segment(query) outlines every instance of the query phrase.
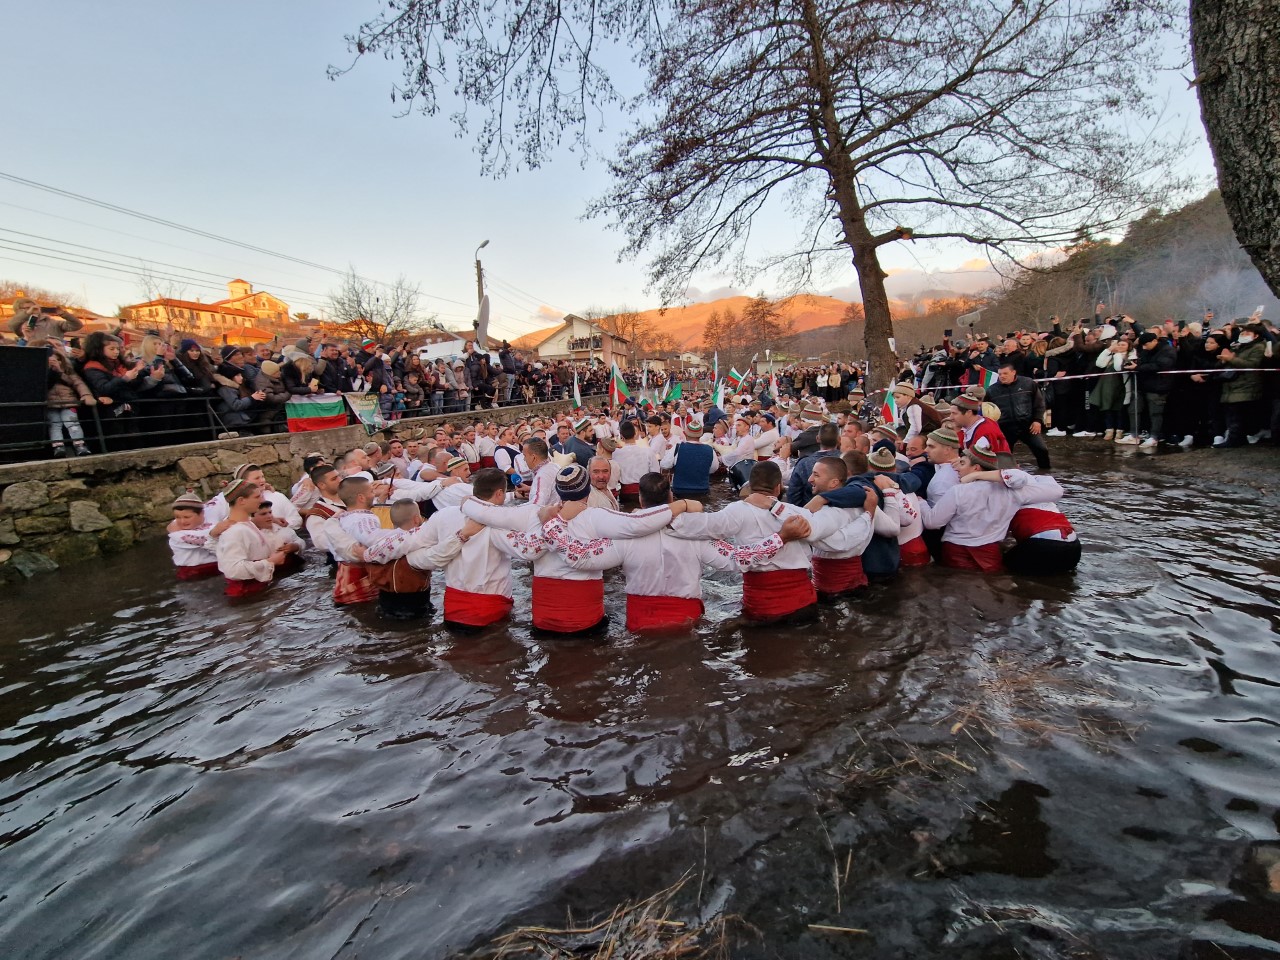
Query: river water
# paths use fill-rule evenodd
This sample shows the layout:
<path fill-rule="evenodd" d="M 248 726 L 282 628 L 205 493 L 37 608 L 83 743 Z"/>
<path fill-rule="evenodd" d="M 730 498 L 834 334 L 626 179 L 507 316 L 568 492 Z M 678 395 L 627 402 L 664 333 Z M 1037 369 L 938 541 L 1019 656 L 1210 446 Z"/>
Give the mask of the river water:
<path fill-rule="evenodd" d="M 527 632 L 528 571 L 517 581 L 515 626 L 469 637 L 332 608 L 323 564 L 314 564 L 242 606 L 228 606 L 217 583 L 174 584 L 163 543 L 5 590 L 0 654 L 0 956 L 7 958 L 438 958 L 478 948 L 512 926 L 594 916 L 687 879 L 675 902 L 687 921 L 731 912 L 746 921 L 734 957 L 1280 957 L 1280 621 L 1274 601 L 1280 573 L 1274 494 L 1181 475 L 1198 455 L 1151 458 L 1097 448 L 1058 459 L 1069 513 L 1087 545 L 1077 576 L 1048 581 L 915 570 L 801 629 L 747 629 L 734 619 L 736 587 L 718 574 L 705 581 L 709 619 L 694 635 L 637 639 L 618 628 L 608 642 L 545 642 Z M 1260 450 L 1243 451 L 1268 485 L 1279 475 Z M 617 582 L 608 592 L 617 624 L 623 620 Z"/>

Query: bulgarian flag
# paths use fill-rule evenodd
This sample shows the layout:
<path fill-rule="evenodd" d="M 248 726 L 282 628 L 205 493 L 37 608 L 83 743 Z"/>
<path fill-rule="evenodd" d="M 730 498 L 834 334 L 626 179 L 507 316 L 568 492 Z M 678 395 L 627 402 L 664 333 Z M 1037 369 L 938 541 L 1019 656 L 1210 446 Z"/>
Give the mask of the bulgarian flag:
<path fill-rule="evenodd" d="M 746 375 L 737 372 L 735 367 L 731 367 L 730 371 L 726 378 L 726 383 L 729 388 L 735 390 L 740 387 Z"/>
<path fill-rule="evenodd" d="M 345 398 L 339 394 L 322 394 L 309 397 L 299 397 L 288 400 L 285 407 L 288 432 L 305 432 L 346 426 L 348 421 Z"/>
<path fill-rule="evenodd" d="M 615 360 L 612 365 L 610 384 L 608 388 L 608 398 L 611 407 L 620 406 L 624 400 L 632 398 Z"/>
<path fill-rule="evenodd" d="M 678 383 L 673 383 L 668 386 L 663 398 L 663 402 L 678 400 L 682 399 L 682 384 Z"/>
<path fill-rule="evenodd" d="M 998 382 L 998 376 L 996 372 L 982 367 L 979 374 L 978 384 L 985 389 L 989 389 Z"/>
<path fill-rule="evenodd" d="M 895 424 L 899 417 L 899 410 L 895 396 L 891 391 L 887 391 L 885 397 L 885 399 L 880 411 L 882 422 L 886 424 Z"/>
<path fill-rule="evenodd" d="M 582 409 L 582 400 L 580 392 L 579 381 L 577 372 L 575 369 L 573 388 L 573 399 L 575 409 Z"/>

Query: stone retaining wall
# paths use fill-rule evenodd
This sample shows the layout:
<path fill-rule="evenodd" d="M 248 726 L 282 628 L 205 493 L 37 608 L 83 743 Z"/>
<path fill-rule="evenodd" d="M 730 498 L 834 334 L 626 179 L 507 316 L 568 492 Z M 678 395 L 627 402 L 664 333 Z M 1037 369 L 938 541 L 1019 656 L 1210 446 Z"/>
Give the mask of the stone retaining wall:
<path fill-rule="evenodd" d="M 336 456 L 370 439 L 362 426 L 153 448 L 95 456 L 0 466 L 0 582 L 31 576 L 104 555 L 119 553 L 145 538 L 161 535 L 172 516 L 170 504 L 176 495 L 191 487 L 207 499 L 215 494 L 239 463 L 260 463 L 273 486 L 287 491 L 300 475 L 303 456 L 314 451 Z M 400 420 L 398 429 L 425 427 L 430 433 L 438 423 L 460 423 L 471 418 L 508 422 L 524 417 L 566 412 L 571 405 L 568 400 L 468 414 Z"/>

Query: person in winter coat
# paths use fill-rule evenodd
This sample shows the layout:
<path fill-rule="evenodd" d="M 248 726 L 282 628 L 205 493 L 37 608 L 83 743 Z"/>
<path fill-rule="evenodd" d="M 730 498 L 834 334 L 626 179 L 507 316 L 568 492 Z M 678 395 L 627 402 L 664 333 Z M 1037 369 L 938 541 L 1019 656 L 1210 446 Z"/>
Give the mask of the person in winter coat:
<path fill-rule="evenodd" d="M 91 390 L 75 372 L 60 347 L 52 346 L 48 359 L 46 406 L 46 421 L 55 458 L 68 457 L 70 453 L 64 441 L 64 433 L 71 440 L 76 456 L 88 456 L 91 452 L 85 444 L 77 409 L 78 405 L 93 406 L 96 402 Z M 41 346 L 47 342 L 41 341 L 29 341 L 27 346 Z"/>
<path fill-rule="evenodd" d="M 1255 371 L 1267 364 L 1270 342 L 1264 339 L 1265 331 L 1261 325 L 1250 323 L 1239 330 L 1235 342 L 1219 351 L 1218 356 L 1220 362 L 1226 369 L 1221 395 L 1221 402 L 1226 422 L 1226 433 L 1222 442 L 1213 444 L 1215 449 L 1244 446 L 1250 434 L 1260 431 L 1262 426 L 1263 373 Z"/>
<path fill-rule="evenodd" d="M 255 391 L 245 381 L 243 371 L 228 362 L 219 365 L 215 379 L 217 386 L 217 400 L 214 411 L 223 425 L 230 431 L 248 433 L 262 404 L 266 397 L 265 391 Z"/>
<path fill-rule="evenodd" d="M 1106 375 L 1098 377 L 1089 394 L 1090 408 L 1102 417 L 1103 440 L 1118 440 L 1124 433 L 1124 413 L 1129 400 L 1128 394 L 1131 377 L 1117 375 L 1122 369 L 1128 357 L 1129 348 L 1126 340 L 1112 339 L 1096 354 L 1095 367 Z"/>
<path fill-rule="evenodd" d="M 283 384 L 280 365 L 270 360 L 262 360 L 259 366 L 257 378 L 254 385 L 263 396 L 256 418 L 257 433 L 270 433 L 283 432 L 288 428 L 285 407 L 292 394 Z"/>
<path fill-rule="evenodd" d="M 196 340 L 188 338 L 181 341 L 172 366 L 178 383 L 184 387 L 189 395 L 212 395 L 215 390 L 215 368 Z"/>
<path fill-rule="evenodd" d="M 412 369 L 407 372 L 403 383 L 404 393 L 405 415 L 409 417 L 414 417 L 422 414 L 422 409 L 426 401 L 426 392 L 422 382 L 423 374 L 419 364 L 419 369 Z"/>
<path fill-rule="evenodd" d="M 105 429 L 115 436 L 139 434 L 139 425 L 131 402 L 153 394 L 158 390 L 164 375 L 163 365 L 148 368 L 143 360 L 139 359 L 128 365 L 121 362 L 122 340 L 104 333 L 94 332 L 84 340 L 84 362 L 80 371 L 80 375 L 101 406 L 110 408 L 103 419 Z"/>
<path fill-rule="evenodd" d="M 279 367 L 279 374 L 283 388 L 291 396 L 306 397 L 323 391 L 321 383 L 314 375 L 315 361 L 309 356 L 294 352 L 288 361 Z"/>
<path fill-rule="evenodd" d="M 1173 378 L 1162 373 L 1175 367 L 1178 352 L 1171 341 L 1153 332 L 1145 332 L 1139 336 L 1135 360 L 1130 362 L 1136 372 L 1135 397 L 1132 418 L 1132 431 L 1135 435 L 1140 431 L 1144 418 L 1149 424 L 1149 437 L 1140 445 L 1140 449 L 1153 450 L 1166 438 L 1164 431 L 1164 416 L 1167 396 L 1173 385 Z M 1176 443 L 1180 437 L 1170 441 Z"/>

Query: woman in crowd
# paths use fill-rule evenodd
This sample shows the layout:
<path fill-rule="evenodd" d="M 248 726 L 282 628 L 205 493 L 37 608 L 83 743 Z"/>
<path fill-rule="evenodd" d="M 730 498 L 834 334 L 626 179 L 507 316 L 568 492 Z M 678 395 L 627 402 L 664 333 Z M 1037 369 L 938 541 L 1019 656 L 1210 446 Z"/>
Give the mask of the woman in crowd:
<path fill-rule="evenodd" d="M 136 436 L 139 429 L 132 402 L 154 394 L 159 388 L 164 376 L 163 364 L 148 368 L 140 357 L 127 365 L 121 360 L 122 340 L 104 333 L 94 332 L 84 340 L 84 363 L 81 370 L 82 378 L 93 393 L 99 405 L 106 408 L 99 413 L 105 432 L 115 437 Z"/>

